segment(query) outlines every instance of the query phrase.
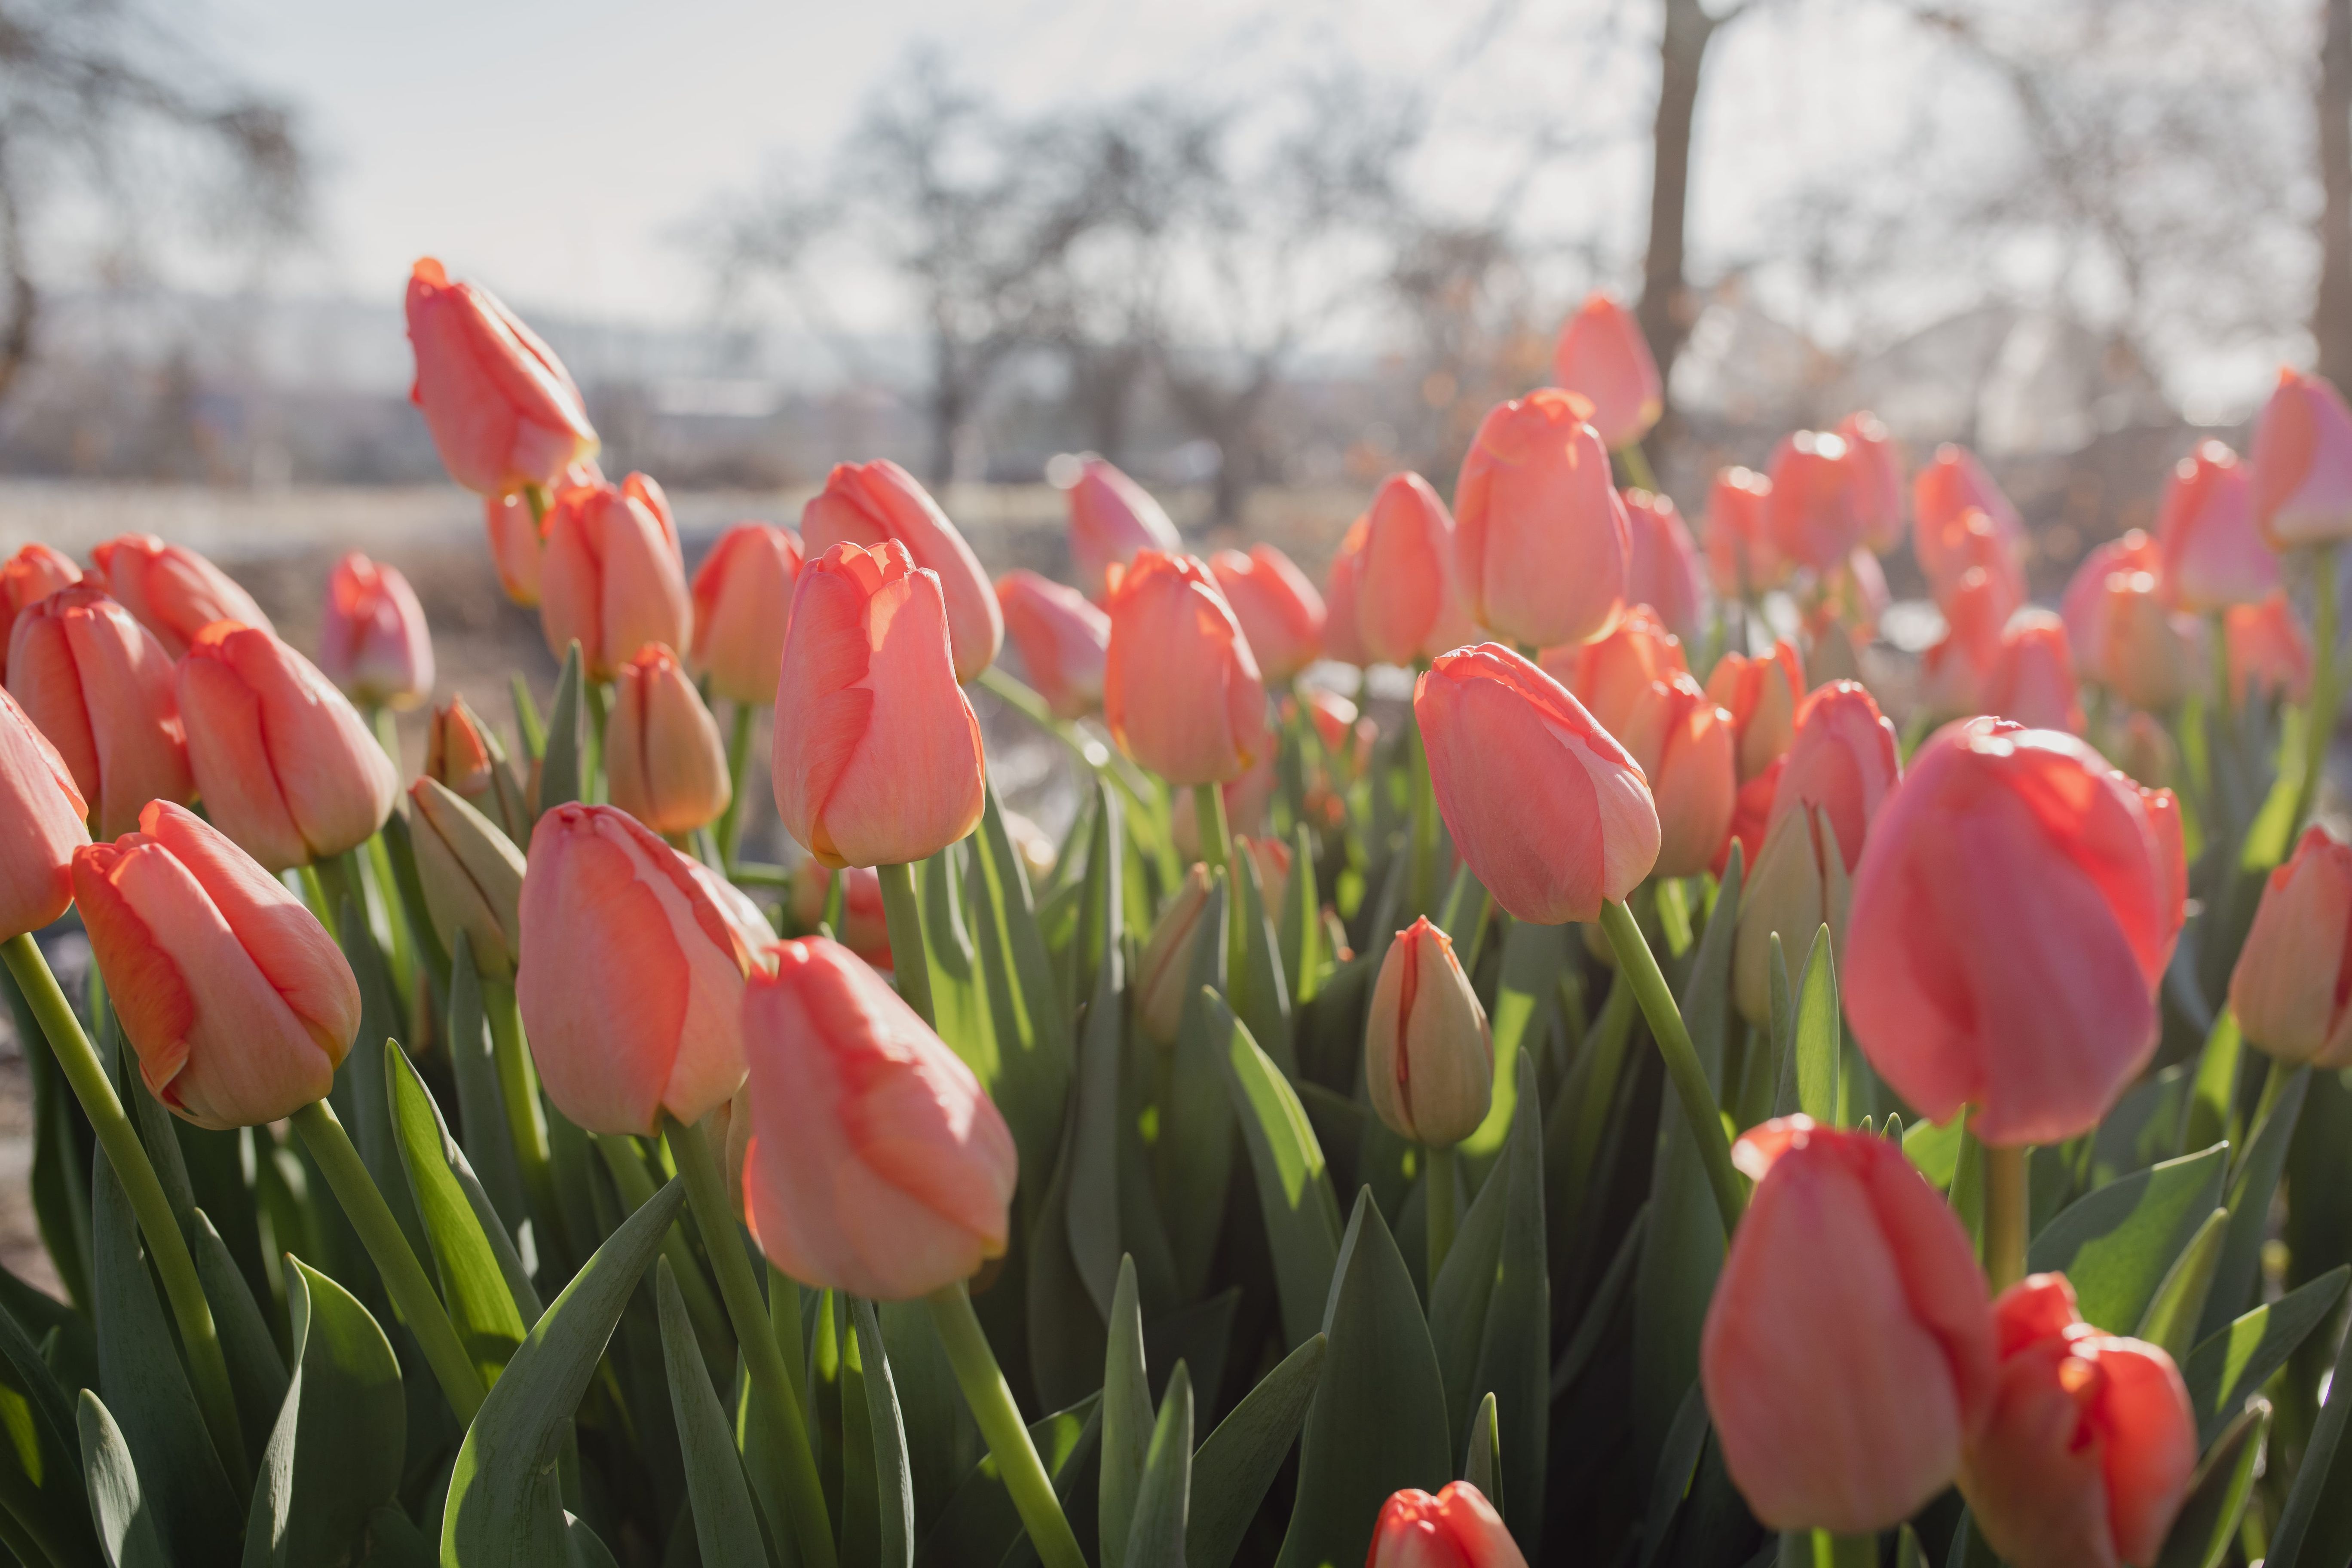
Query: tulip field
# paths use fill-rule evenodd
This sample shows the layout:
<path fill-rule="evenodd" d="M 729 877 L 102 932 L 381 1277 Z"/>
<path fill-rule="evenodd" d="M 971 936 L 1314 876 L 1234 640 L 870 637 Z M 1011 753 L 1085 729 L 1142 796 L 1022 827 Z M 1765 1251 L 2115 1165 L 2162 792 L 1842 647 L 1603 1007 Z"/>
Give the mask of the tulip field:
<path fill-rule="evenodd" d="M 2352 852 L 2321 820 L 2340 696 L 2335 541 L 2352 534 L 2352 411 L 2324 380 L 2284 373 L 2244 456 L 2205 441 L 2167 478 L 2158 529 L 2098 544 L 2052 610 L 2027 602 L 2025 523 L 1966 450 L 1912 464 L 1866 412 L 1716 477 L 1696 537 L 1643 460 L 1659 378 L 1631 318 L 1597 295 L 1563 327 L 1551 380 L 1490 411 L 1456 476 L 1391 475 L 1369 495 L 1320 584 L 1270 544 L 1195 556 L 1150 493 L 1098 458 L 1069 488 L 1068 580 L 988 568 L 925 488 L 891 461 L 842 461 L 796 523 L 740 522 L 688 567 L 658 480 L 604 478 L 581 395 L 553 353 L 495 298 L 421 261 L 406 300 L 418 408 L 454 480 L 479 495 L 499 584 L 539 617 L 561 677 L 493 715 L 458 697 L 430 707 L 423 773 L 405 778 L 393 718 L 436 696 L 426 611 L 398 572 L 353 553 L 327 580 L 315 660 L 288 646 L 245 588 L 184 544 L 125 533 L 79 559 L 36 542 L 0 568 L 0 935 L 36 1111 L 29 1198 L 62 1295 L 0 1273 L 0 1560 L 43 1566 L 1355 1568 L 2343 1567 L 2351 1563 Z M 1083 782 L 1058 843 L 1002 801 L 970 692 L 991 692 Z M 1909 548 L 1945 622 L 1895 723 L 1859 676 L 1888 597 L 1880 556 Z M 81 930 L 93 963 L 69 995 L 35 936 Z M 761 745 L 789 854 L 746 832 Z M 1371 668 L 1412 672 L 1409 705 L 1371 703 Z"/>

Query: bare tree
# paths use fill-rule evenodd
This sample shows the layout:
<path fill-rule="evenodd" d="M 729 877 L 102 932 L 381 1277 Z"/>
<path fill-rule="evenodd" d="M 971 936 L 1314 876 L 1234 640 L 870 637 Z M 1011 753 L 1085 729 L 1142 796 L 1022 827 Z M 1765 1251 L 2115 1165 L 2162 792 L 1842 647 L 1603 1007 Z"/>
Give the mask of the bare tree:
<path fill-rule="evenodd" d="M 2323 0 L 2322 40 L 2315 98 L 2319 172 L 2323 200 L 2318 220 L 2320 263 L 2312 329 L 2317 345 L 2319 372 L 2339 385 L 2352 384 L 2352 0 Z"/>

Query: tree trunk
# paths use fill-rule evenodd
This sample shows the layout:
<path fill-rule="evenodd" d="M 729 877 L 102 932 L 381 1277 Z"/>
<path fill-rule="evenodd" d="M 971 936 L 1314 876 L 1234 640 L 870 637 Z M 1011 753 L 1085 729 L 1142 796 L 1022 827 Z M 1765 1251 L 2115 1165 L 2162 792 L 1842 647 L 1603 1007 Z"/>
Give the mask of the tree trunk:
<path fill-rule="evenodd" d="M 1697 312 L 1685 273 L 1686 219 L 1693 127 L 1706 49 L 1720 21 L 1707 14 L 1701 0 L 1664 0 L 1660 89 L 1654 130 L 1654 165 L 1651 215 L 1642 293 L 1635 313 L 1667 390 L 1665 416 L 1653 439 L 1671 430 L 1677 422 L 1671 396 L 1671 371 Z"/>
<path fill-rule="evenodd" d="M 2323 0 L 2324 28 L 2316 97 L 2319 161 L 2324 199 L 2319 223 L 2321 265 L 2312 329 L 2317 345 L 2319 372 L 2339 386 L 2352 384 L 2352 0 Z"/>
<path fill-rule="evenodd" d="M 5 325 L 0 325 L 0 401 L 7 397 L 31 354 L 38 297 L 29 269 L 21 214 L 14 182 L 5 169 L 0 169 L 0 271 L 4 271 L 8 300 Z"/>

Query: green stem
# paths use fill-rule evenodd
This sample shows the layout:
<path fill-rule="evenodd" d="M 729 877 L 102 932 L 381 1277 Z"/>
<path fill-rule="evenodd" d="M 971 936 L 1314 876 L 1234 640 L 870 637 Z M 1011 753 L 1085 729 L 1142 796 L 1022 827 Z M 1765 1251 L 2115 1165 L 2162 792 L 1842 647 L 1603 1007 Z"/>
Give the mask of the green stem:
<path fill-rule="evenodd" d="M 297 876 L 301 884 L 305 900 L 331 935 L 340 935 L 340 903 L 330 897 L 316 863 L 307 863 L 297 868 Z"/>
<path fill-rule="evenodd" d="M 1454 1146 L 1425 1146 L 1423 1152 L 1427 1163 L 1426 1203 L 1428 1283 L 1433 1292 L 1443 1263 L 1453 1243 L 1455 1227 L 1457 1155 Z"/>
<path fill-rule="evenodd" d="M 588 801 L 609 799 L 608 793 L 598 787 L 603 778 L 605 754 L 608 716 L 606 705 L 607 681 L 590 680 L 584 683 L 583 694 L 590 729 L 590 755 L 584 759 L 580 783 L 582 800 Z"/>
<path fill-rule="evenodd" d="M 919 906 L 910 865 L 899 864 L 876 867 L 885 906 L 886 919 L 898 994 L 926 1024 L 935 1024 L 935 1014 Z"/>
<path fill-rule="evenodd" d="M 549 1136 L 511 978 L 480 977 L 481 1004 L 491 1033 L 494 1062 L 509 1136 L 535 1219 L 554 1237 L 561 1234 L 561 1213 L 553 1180 Z"/>
<path fill-rule="evenodd" d="M 340 934 L 342 931 L 343 911 L 349 908 L 362 923 L 362 931 L 373 940 L 373 933 L 367 922 L 367 910 L 363 897 L 353 882 L 346 855 L 340 854 L 318 858 L 312 866 L 320 890 L 332 914 L 330 928 Z"/>
<path fill-rule="evenodd" d="M 997 1464 L 998 1471 L 1045 1568 L 1086 1568 L 1086 1560 L 971 1304 L 965 1284 L 958 1282 L 937 1290 L 927 1298 L 933 1320 L 966 1400 Z"/>
<path fill-rule="evenodd" d="M 2305 726 L 2304 778 L 2298 795 L 2294 821 L 2300 827 L 2315 808 L 2336 719 L 2336 616 L 2334 544 L 2322 544 L 2313 551 L 2315 606 L 2314 666 L 2308 719 Z"/>
<path fill-rule="evenodd" d="M 721 868 L 730 872 L 735 863 L 745 811 L 745 795 L 751 742 L 758 710 L 749 703 L 735 703 L 727 752 L 732 794 L 718 825 L 716 836 Z"/>
<path fill-rule="evenodd" d="M 364 849 L 361 866 L 364 882 L 372 882 L 386 915 L 391 940 L 390 961 L 404 1000 L 414 1004 L 419 963 L 405 905 L 385 838 L 382 831 L 372 837 Z"/>
<path fill-rule="evenodd" d="M 1631 912 L 1618 900 L 1605 900 L 1600 920 L 1617 958 L 1622 978 L 1630 984 L 1658 1045 L 1705 1166 L 1727 1237 L 1734 1231 L 1745 1205 L 1745 1190 L 1730 1158 L 1729 1142 L 1719 1110 L 1673 994 Z"/>
<path fill-rule="evenodd" d="M 1814 1568 L 1874 1568 L 1879 1560 L 1879 1543 L 1876 1534 L 1835 1534 L 1823 1531 L 1814 1531 L 1812 1536 Z"/>
<path fill-rule="evenodd" d="M 722 1381 L 732 1374 L 734 1348 L 725 1315 L 678 1225 L 673 1224 L 664 1236 L 661 1252 L 669 1261 L 694 1330 L 707 1360 Z M 620 1134 L 595 1134 L 593 1141 L 614 1181 L 624 1209 L 631 1215 L 655 1196 L 657 1189 L 634 1140 Z"/>
<path fill-rule="evenodd" d="M 2253 1115 L 2245 1125 L 2245 1142 L 2250 1149 L 2254 1136 L 2267 1121 L 2295 1068 L 2275 1058 L 2270 1058 L 2263 1087 Z"/>
<path fill-rule="evenodd" d="M 1639 441 L 1634 440 L 1617 449 L 1615 454 L 1633 487 L 1642 489 L 1654 494 L 1661 493 L 1657 479 Z"/>
<path fill-rule="evenodd" d="M 1210 783 L 1193 785 L 1197 834 L 1203 861 L 1211 869 L 1230 868 L 1233 856 L 1230 827 L 1220 784 Z"/>
<path fill-rule="evenodd" d="M 369 725 L 379 743 L 398 769 L 401 763 L 401 752 L 395 721 L 390 709 L 382 705 L 371 705 L 365 712 Z"/>
<path fill-rule="evenodd" d="M 4 943 L 5 961 L 131 1205 L 164 1289 L 187 1357 L 192 1385 L 219 1457 L 241 1489 L 251 1475 L 229 1374 L 213 1316 L 186 1242 L 152 1164 L 110 1079 L 32 936 L 19 933 Z"/>
<path fill-rule="evenodd" d="M 2029 1147 L 1984 1147 L 1985 1205 L 1984 1215 L 1985 1264 L 1991 1289 L 1996 1295 L 2025 1278 L 2028 1234 Z"/>
<path fill-rule="evenodd" d="M 373 1259 L 395 1308 L 413 1331 L 461 1426 L 470 1424 L 487 1394 L 483 1381 L 393 1213 L 330 1105 L 321 1100 L 295 1111 L 289 1119 Z"/>
<path fill-rule="evenodd" d="M 773 1437 L 761 1479 L 769 1495 L 771 1519 L 789 1520 L 803 1568 L 832 1568 L 836 1560 L 828 1513 L 801 1405 L 739 1235 L 738 1224 L 718 1165 L 698 1128 L 665 1116 L 665 1133 L 702 1236 L 759 1405 L 764 1406 Z"/>

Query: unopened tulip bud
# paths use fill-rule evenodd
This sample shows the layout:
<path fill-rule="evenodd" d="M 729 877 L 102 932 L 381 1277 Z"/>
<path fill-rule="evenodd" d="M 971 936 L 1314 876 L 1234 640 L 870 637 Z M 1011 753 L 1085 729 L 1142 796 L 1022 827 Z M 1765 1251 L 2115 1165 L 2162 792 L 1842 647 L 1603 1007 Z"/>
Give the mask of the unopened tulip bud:
<path fill-rule="evenodd" d="M 713 695 L 751 707 L 769 706 L 775 700 L 794 583 L 803 558 L 803 542 L 791 530 L 764 523 L 739 523 L 722 534 L 697 571 L 692 584 L 694 629 L 690 660 L 697 672 L 708 678 Z"/>
<path fill-rule="evenodd" d="M 2278 558 L 2254 525 L 2251 468 L 2220 441 L 2204 441 L 2175 466 L 2159 507 L 2158 534 L 2165 565 L 2161 576 L 2173 603 L 2185 611 L 2200 614 L 2259 602 L 2281 584 Z"/>
<path fill-rule="evenodd" d="M 1109 637 L 1109 616 L 1078 592 L 1025 569 L 1016 569 L 997 579 L 996 590 L 1007 633 L 1029 681 L 1057 718 L 1071 721 L 1101 707 Z"/>
<path fill-rule="evenodd" d="M 2093 548 L 2079 563 L 2063 593 L 2059 607 L 2077 668 L 2086 679 L 2104 680 L 2104 665 L 2108 644 L 2109 579 L 2142 573 L 2157 580 L 2163 570 L 2160 546 L 2143 531 L 2135 529 Z"/>
<path fill-rule="evenodd" d="M 1288 558 L 1272 545 L 1257 544 L 1248 552 L 1220 551 L 1209 560 L 1211 570 L 1241 626 L 1265 679 L 1285 683 L 1313 662 L 1320 651 L 1326 609 L 1321 595 Z"/>
<path fill-rule="evenodd" d="M 7 650 L 16 619 L 50 595 L 82 581 L 82 573 L 71 558 L 47 545 L 37 542 L 26 544 L 0 565 L 0 680 L 5 680 Z"/>
<path fill-rule="evenodd" d="M 1138 1020 L 1147 1037 L 1162 1047 L 1174 1044 L 1191 984 L 1195 951 L 1202 935 L 1211 885 L 1207 867 L 1196 861 L 1189 869 L 1184 882 L 1160 912 L 1140 960 L 1135 990 Z"/>
<path fill-rule="evenodd" d="M 73 900 L 71 862 L 77 848 L 89 842 L 87 826 L 88 806 L 62 757 L 4 689 L 0 689 L 0 941 L 39 929 L 61 916 Z"/>
<path fill-rule="evenodd" d="M 611 802 L 658 833 L 683 836 L 715 820 L 727 807 L 732 794 L 725 745 L 717 724 L 671 649 L 656 643 L 641 649 L 617 672 L 604 756 Z"/>
<path fill-rule="evenodd" d="M 1865 689 L 1853 681 L 1832 681 L 1808 695 L 1799 711 L 1797 730 L 1779 785 L 1767 833 L 1785 815 L 1819 807 L 1833 829 L 1845 868 L 1850 872 L 1862 856 L 1869 826 L 1900 777 L 1899 746 L 1893 729 Z"/>
<path fill-rule="evenodd" d="M 1652 875 L 1671 878 L 1691 876 L 1712 868 L 1733 829 L 1738 790 L 1734 759 L 1735 744 L 1730 719 L 1687 674 L 1678 674 L 1657 692 L 1652 702 L 1656 715 L 1650 753 L 1637 756 L 1651 784 L 1661 826 L 1660 850 Z"/>
<path fill-rule="evenodd" d="M 520 901 L 526 868 L 523 855 L 506 833 L 450 790 L 429 776 L 418 779 L 410 788 L 413 853 L 428 914 L 445 950 L 454 950 L 458 933 L 466 934 L 478 971 L 487 977 L 501 980 L 513 973 L 520 939 Z"/>
<path fill-rule="evenodd" d="M 1696 546 L 1671 497 L 1637 489 L 1622 491 L 1629 523 L 1627 604 L 1650 605 L 1669 630 L 1684 639 L 1695 639 L 1699 633 L 1704 588 Z"/>
<path fill-rule="evenodd" d="M 131 831 L 144 805 L 155 798 L 187 804 L 194 790 L 175 691 L 173 663 L 155 638 L 115 601 L 95 586 L 77 585 L 62 589 L 28 608 L 16 621 L 8 664 L 7 688 L 64 758 L 84 799 L 97 804 L 97 829 L 102 837 Z"/>
<path fill-rule="evenodd" d="M 319 636 L 319 668 L 357 703 L 369 707 L 414 708 L 429 698 L 435 682 L 435 665 L 429 630 L 423 608 L 404 574 L 357 552 L 344 555 L 331 571 Z"/>
<path fill-rule="evenodd" d="M 1883 422 L 1869 411 L 1857 411 L 1840 422 L 1833 432 L 1846 444 L 1855 472 L 1853 498 L 1864 525 L 1863 548 L 1877 553 L 1891 550 L 1900 542 L 1905 506 L 1902 456 L 1899 447 Z"/>
<path fill-rule="evenodd" d="M 1919 470 L 1913 482 L 1914 546 L 1922 572 L 1934 584 L 1957 574 L 1951 561 L 1952 547 L 1968 512 L 1980 510 L 2005 556 L 2014 562 L 2023 560 L 2027 542 L 2022 519 L 1969 449 L 1948 443 L 1938 447 L 1932 460 Z"/>
<path fill-rule="evenodd" d="M 2243 705 L 2261 695 L 2301 704 L 2307 699 L 2313 670 L 2311 645 L 2282 591 L 2275 591 L 2257 604 L 2232 605 L 2225 614 L 2224 628 L 2231 701 Z"/>
<path fill-rule="evenodd" d="M 1112 626 L 1105 675 L 1105 717 L 1116 742 L 1129 757 L 1179 787 L 1231 781 L 1245 773 L 1267 746 L 1265 694 L 1261 671 L 1239 625 L 1208 568 L 1194 558 L 1146 551 L 1117 576 L 1108 606 Z"/>
<path fill-rule="evenodd" d="M 1484 1121 L 1492 1100 L 1493 1046 L 1488 1022 L 1445 932 L 1423 917 L 1394 937 L 1382 962 L 1367 1016 L 1365 1048 L 1366 1084 L 1375 1113 L 1398 1136 L 1432 1148 L 1449 1148 L 1474 1131 Z"/>
<path fill-rule="evenodd" d="M 1527 1568 L 1526 1559 L 1496 1509 L 1471 1482 L 1461 1479 L 1448 1484 L 1434 1497 L 1415 1488 L 1393 1492 L 1378 1516 L 1366 1568 Z"/>
<path fill-rule="evenodd" d="M 487 497 L 513 493 L 527 485 L 551 486 L 572 463 L 593 454 L 598 444 L 576 386 L 552 351 L 489 292 L 470 282 L 451 282 L 439 261 L 427 258 L 415 264 L 406 297 L 407 325 L 416 363 L 411 401 L 421 409 L 445 466 L 458 483 Z"/>
<path fill-rule="evenodd" d="M 1640 441 L 1663 416 L 1663 388 L 1658 368 L 1638 322 L 1613 297 L 1598 291 L 1591 294 L 1563 325 L 1554 353 L 1553 378 L 1555 385 L 1582 395 L 1592 405 L 1590 419 L 1604 445 L 1613 451 Z"/>
<path fill-rule="evenodd" d="M 2283 370 L 2277 387 L 2256 420 L 2252 447 L 2254 521 L 2273 547 L 2279 550 L 2352 537 L 2352 411 L 2336 387 L 2326 378 Z"/>
<path fill-rule="evenodd" d="M 272 624 L 250 595 L 216 565 L 194 551 L 143 534 L 125 534 L 94 546 L 91 554 L 105 587 L 140 623 L 154 634 L 169 656 L 182 658 L 205 626 L 224 619 L 268 631 Z"/>
<path fill-rule="evenodd" d="M 1335 661 L 1363 668 L 1375 662 L 1360 627 L 1360 586 L 1370 531 L 1367 521 L 1360 518 L 1344 532 L 1328 567 L 1323 592 L 1327 608 L 1324 642 L 1325 657 Z"/>
<path fill-rule="evenodd" d="M 1796 711 L 1805 694 L 1805 679 L 1800 656 L 1793 645 L 1783 638 L 1769 655 L 1755 658 L 1734 652 L 1723 655 L 1705 683 L 1707 695 L 1731 715 L 1738 742 L 1738 775 L 1743 784 L 1758 776 L 1789 750 L 1795 737 Z"/>
<path fill-rule="evenodd" d="M 1771 481 L 1766 475 L 1738 466 L 1718 472 L 1710 489 L 1705 541 L 1709 571 L 1717 594 L 1727 600 L 1747 600 L 1778 584 L 1789 567 L 1772 542 L 1769 520 Z"/>
<path fill-rule="evenodd" d="M 838 464 L 830 471 L 824 489 L 803 509 L 801 532 L 807 555 L 816 558 L 845 542 L 873 549 L 893 540 L 904 545 L 917 568 L 934 573 L 940 584 L 957 679 L 965 684 L 976 679 L 994 661 L 1004 636 L 1002 615 L 992 585 L 969 544 L 928 491 L 900 466 L 886 459 L 861 464 Z"/>
<path fill-rule="evenodd" d="M 631 473 L 619 487 L 607 483 L 571 488 L 560 494 L 545 520 L 541 608 L 542 629 L 551 654 L 561 661 L 574 639 L 582 646 L 584 675 L 591 680 L 610 680 L 621 663 L 649 642 L 681 647 L 688 644 L 692 610 L 675 527 L 659 487 L 642 474 Z"/>
<path fill-rule="evenodd" d="M 1343 557 L 1353 549 L 1352 620 L 1363 658 L 1348 661 L 1407 666 L 1478 639 L 1463 596 L 1458 570 L 1455 521 L 1429 483 L 1416 472 L 1389 475 L 1341 548 Z M 1335 598 L 1326 627 L 1335 624 L 1342 610 Z M 1332 581 L 1338 584 L 1340 568 L 1335 560 Z"/>
<path fill-rule="evenodd" d="M 1592 717 L 1639 757 L 1642 753 L 1630 739 L 1636 710 L 1650 701 L 1653 690 L 1688 670 L 1681 644 L 1650 606 L 1632 605 L 1608 635 L 1584 643 L 1543 650 L 1538 662 L 1573 693 Z"/>
<path fill-rule="evenodd" d="M 1781 438 L 1768 467 L 1772 488 L 1766 509 L 1774 548 L 1786 559 L 1824 572 L 1844 560 L 1863 543 L 1866 530 L 1859 466 L 1843 438 L 1832 433 L 1800 430 Z"/>
<path fill-rule="evenodd" d="M 1776 806 L 1783 790 L 1776 790 L 1776 805 L 1759 848 L 1747 870 L 1735 930 L 1732 989 L 1739 1015 L 1760 1028 L 1770 1026 L 1771 936 L 1778 933 L 1790 979 L 1793 984 L 1821 929 L 1828 927 L 1841 980 L 1845 975 L 1851 890 L 1835 829 L 1825 808 L 1816 805 L 1780 813 Z"/>
<path fill-rule="evenodd" d="M 516 845 L 528 841 L 530 822 L 521 789 L 497 731 L 459 695 L 435 710 L 428 724 L 425 775 L 437 781 L 499 827 Z"/>
<path fill-rule="evenodd" d="M 2026 610 L 2016 616 L 2004 632 L 1980 688 L 1981 711 L 2011 720 L 2031 729 L 2052 729 L 2081 735 L 2085 725 L 2071 651 L 2062 620 L 2048 610 Z"/>
<path fill-rule="evenodd" d="M 1586 641 L 1607 631 L 1622 608 L 1631 544 L 1624 508 L 1612 482 L 1608 451 L 1588 420 L 1591 405 L 1574 393 L 1545 387 L 1494 408 L 1486 417 L 1463 464 L 1455 491 L 1456 550 L 1465 603 L 1477 621 L 1503 639 L 1540 647 Z"/>
<path fill-rule="evenodd" d="M 1181 551 L 1181 537 L 1160 504 L 1125 473 L 1099 458 L 1087 458 L 1067 492 L 1069 549 L 1081 589 L 1097 600 L 1108 593 L 1110 567 L 1129 565 L 1144 549 L 1173 554 Z"/>
<path fill-rule="evenodd" d="M 2105 583 L 2105 638 L 2094 674 L 2128 704 L 2151 712 L 2168 712 L 2179 705 L 2192 687 L 2195 659 L 2192 644 L 2200 630 L 2196 623 L 2167 608 L 2157 579 L 2147 572 L 2112 574 Z"/>
<path fill-rule="evenodd" d="M 2245 1039 L 2278 1061 L 2335 1069 L 2352 1065 L 2352 849 L 2315 826 L 2307 829 L 2291 858 L 2272 871 L 2231 979 L 2229 999 Z"/>
<path fill-rule="evenodd" d="M 826 916 L 834 878 L 843 878 L 842 921 L 833 936 L 877 969 L 889 971 L 893 965 L 885 907 L 877 872 L 873 868 L 852 868 L 832 871 L 812 858 L 802 862 L 793 873 L 791 898 L 793 917 L 803 931 L 814 931 Z"/>

